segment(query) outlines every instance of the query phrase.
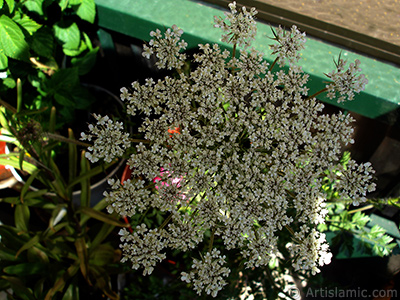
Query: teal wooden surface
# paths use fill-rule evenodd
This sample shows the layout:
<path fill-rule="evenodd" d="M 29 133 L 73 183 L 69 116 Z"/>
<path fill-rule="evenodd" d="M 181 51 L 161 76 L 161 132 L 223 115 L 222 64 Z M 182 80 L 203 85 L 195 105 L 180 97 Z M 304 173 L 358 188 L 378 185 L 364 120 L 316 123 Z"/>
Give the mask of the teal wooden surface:
<path fill-rule="evenodd" d="M 157 28 L 161 29 L 170 27 L 175 24 L 184 30 L 183 39 L 188 42 L 190 48 L 194 48 L 200 43 L 220 43 L 220 30 L 213 27 L 213 15 L 223 16 L 225 9 L 199 1 L 191 0 L 95 0 L 97 5 L 99 26 L 103 28 L 137 38 L 147 42 L 150 38 L 149 32 Z M 381 117 L 399 108 L 400 100 L 400 68 L 395 65 L 379 61 L 373 58 L 361 55 L 348 50 L 339 48 L 326 42 L 308 37 L 306 48 L 302 53 L 302 59 L 300 63 L 306 73 L 310 74 L 309 86 L 311 95 L 325 86 L 324 82 L 329 79 L 323 75 L 334 69 L 333 58 L 337 59 L 339 53 L 350 62 L 358 58 L 361 62 L 361 66 L 369 82 L 365 91 L 357 95 L 354 101 L 339 104 L 319 95 L 320 100 L 360 114 L 370 118 L 376 118 Z M 273 42 L 270 38 L 272 36 L 270 24 L 258 22 L 258 31 L 256 41 L 252 44 L 256 49 L 265 53 L 266 60 L 271 61 L 275 58 L 270 55 L 269 45 Z"/>

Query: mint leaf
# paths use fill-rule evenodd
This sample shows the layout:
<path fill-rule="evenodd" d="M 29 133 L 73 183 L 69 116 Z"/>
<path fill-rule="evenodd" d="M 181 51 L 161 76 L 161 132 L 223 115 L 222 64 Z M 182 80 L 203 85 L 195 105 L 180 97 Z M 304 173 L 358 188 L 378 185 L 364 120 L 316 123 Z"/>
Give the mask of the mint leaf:
<path fill-rule="evenodd" d="M 80 31 L 76 23 L 68 22 L 59 22 L 53 26 L 54 30 L 55 37 L 59 40 L 63 47 L 63 48 L 72 49 L 78 49 L 80 45 Z"/>
<path fill-rule="evenodd" d="M 0 49 L 2 49 L 3 53 L 9 57 L 16 59 L 23 60 L 29 60 L 29 47 L 25 40 L 24 34 L 17 24 L 11 19 L 7 15 L 2 15 L 0 18 Z"/>
<path fill-rule="evenodd" d="M 95 20 L 96 11 L 95 8 L 95 4 L 94 0 L 83 0 L 81 4 L 79 6 L 76 11 L 77 14 L 80 18 L 93 24 Z"/>

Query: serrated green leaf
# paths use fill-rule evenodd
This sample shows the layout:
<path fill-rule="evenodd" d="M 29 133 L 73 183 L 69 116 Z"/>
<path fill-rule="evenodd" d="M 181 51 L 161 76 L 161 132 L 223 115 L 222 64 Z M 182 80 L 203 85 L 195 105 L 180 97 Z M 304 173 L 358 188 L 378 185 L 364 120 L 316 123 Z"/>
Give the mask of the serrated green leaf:
<path fill-rule="evenodd" d="M 0 49 L 2 49 L 3 53 L 9 57 L 20 60 L 29 60 L 29 47 L 25 40 L 24 34 L 17 24 L 11 19 L 7 15 L 2 15 L 0 18 Z"/>
<path fill-rule="evenodd" d="M 54 46 L 54 38 L 51 30 L 47 27 L 43 27 L 36 32 L 34 33 L 31 45 L 33 51 L 39 55 L 47 58 L 51 58 L 53 56 Z"/>
<path fill-rule="evenodd" d="M 1 51 L 3 50 L 0 50 L 0 70 L 4 70 L 8 68 L 8 59 L 6 55 Z M 3 82 L 4 84 L 4 79 Z M 7 77 L 6 79 L 8 79 Z"/>
<path fill-rule="evenodd" d="M 78 7 L 76 11 L 77 14 L 80 18 L 93 24 L 95 20 L 96 12 L 95 8 L 95 4 L 94 0 L 82 0 L 81 4 Z"/>
<path fill-rule="evenodd" d="M 83 57 L 75 58 L 72 59 L 71 62 L 73 66 L 78 68 L 79 72 L 79 75 L 84 75 L 88 73 L 96 63 L 97 53 L 99 49 L 100 48 L 96 48 L 86 53 Z"/>
<path fill-rule="evenodd" d="M 24 6 L 31 12 L 34 12 L 41 16 L 45 15 L 44 14 L 43 9 L 43 2 L 46 0 L 27 0 L 23 2 Z"/>
<path fill-rule="evenodd" d="M 76 23 L 70 22 L 62 22 L 62 21 L 57 23 L 53 26 L 56 39 L 61 43 L 64 49 L 77 50 L 78 50 L 81 42 L 80 37 L 80 31 Z"/>
<path fill-rule="evenodd" d="M 13 17 L 13 21 L 14 21 L 20 25 L 22 27 L 31 35 L 35 32 L 40 28 L 42 27 L 42 25 L 37 23 L 26 15 L 16 15 Z"/>

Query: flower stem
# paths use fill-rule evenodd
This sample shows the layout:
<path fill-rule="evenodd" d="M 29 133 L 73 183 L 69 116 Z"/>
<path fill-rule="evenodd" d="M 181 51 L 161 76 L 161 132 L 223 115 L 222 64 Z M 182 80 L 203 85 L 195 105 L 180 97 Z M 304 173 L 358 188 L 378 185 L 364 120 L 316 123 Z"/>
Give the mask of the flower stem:
<path fill-rule="evenodd" d="M 209 243 L 208 252 L 211 252 L 213 245 L 214 239 L 216 228 L 214 227 L 211 232 L 210 242 Z"/>
<path fill-rule="evenodd" d="M 319 91 L 308 97 L 307 97 L 306 101 L 307 100 L 314 98 L 320 94 L 327 91 L 328 90 L 325 86 L 325 88 Z"/>
<path fill-rule="evenodd" d="M 278 60 L 278 57 L 277 57 L 272 64 L 269 69 L 269 71 L 272 71 L 273 67 L 274 67 Z"/>

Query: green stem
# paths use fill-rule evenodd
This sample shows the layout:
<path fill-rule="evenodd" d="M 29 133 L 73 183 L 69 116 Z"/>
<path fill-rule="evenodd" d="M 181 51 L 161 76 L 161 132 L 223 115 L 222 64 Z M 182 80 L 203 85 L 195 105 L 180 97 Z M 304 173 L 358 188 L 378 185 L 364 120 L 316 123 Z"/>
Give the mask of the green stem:
<path fill-rule="evenodd" d="M 172 218 L 173 217 L 173 213 L 171 213 L 158 228 L 158 230 L 160 230 L 164 228 L 169 222 Z"/>
<path fill-rule="evenodd" d="M 325 88 L 319 91 L 308 97 L 307 97 L 306 101 L 307 100 L 314 98 L 320 94 L 326 92 L 328 90 L 325 86 Z"/>
<path fill-rule="evenodd" d="M 62 142 L 70 143 L 79 145 L 84 147 L 88 147 L 92 145 L 87 143 L 86 143 L 76 140 L 64 137 L 60 135 L 52 133 L 46 132 L 48 133 L 44 133 L 44 135 L 51 139 L 53 139 Z"/>
<path fill-rule="evenodd" d="M 208 252 L 211 252 L 213 245 L 214 239 L 216 228 L 214 227 L 211 232 L 210 243 L 209 242 Z"/>
<path fill-rule="evenodd" d="M 278 60 L 278 57 L 277 57 L 272 64 L 269 69 L 269 71 L 272 71 L 273 67 L 274 67 Z"/>
<path fill-rule="evenodd" d="M 349 211 L 347 212 L 350 214 L 351 214 L 361 211 L 368 210 L 374 208 L 374 205 L 371 204 L 360 208 Z"/>
<path fill-rule="evenodd" d="M 17 112 L 18 114 L 21 110 L 22 106 L 22 84 L 20 79 L 18 77 L 17 82 Z"/>

